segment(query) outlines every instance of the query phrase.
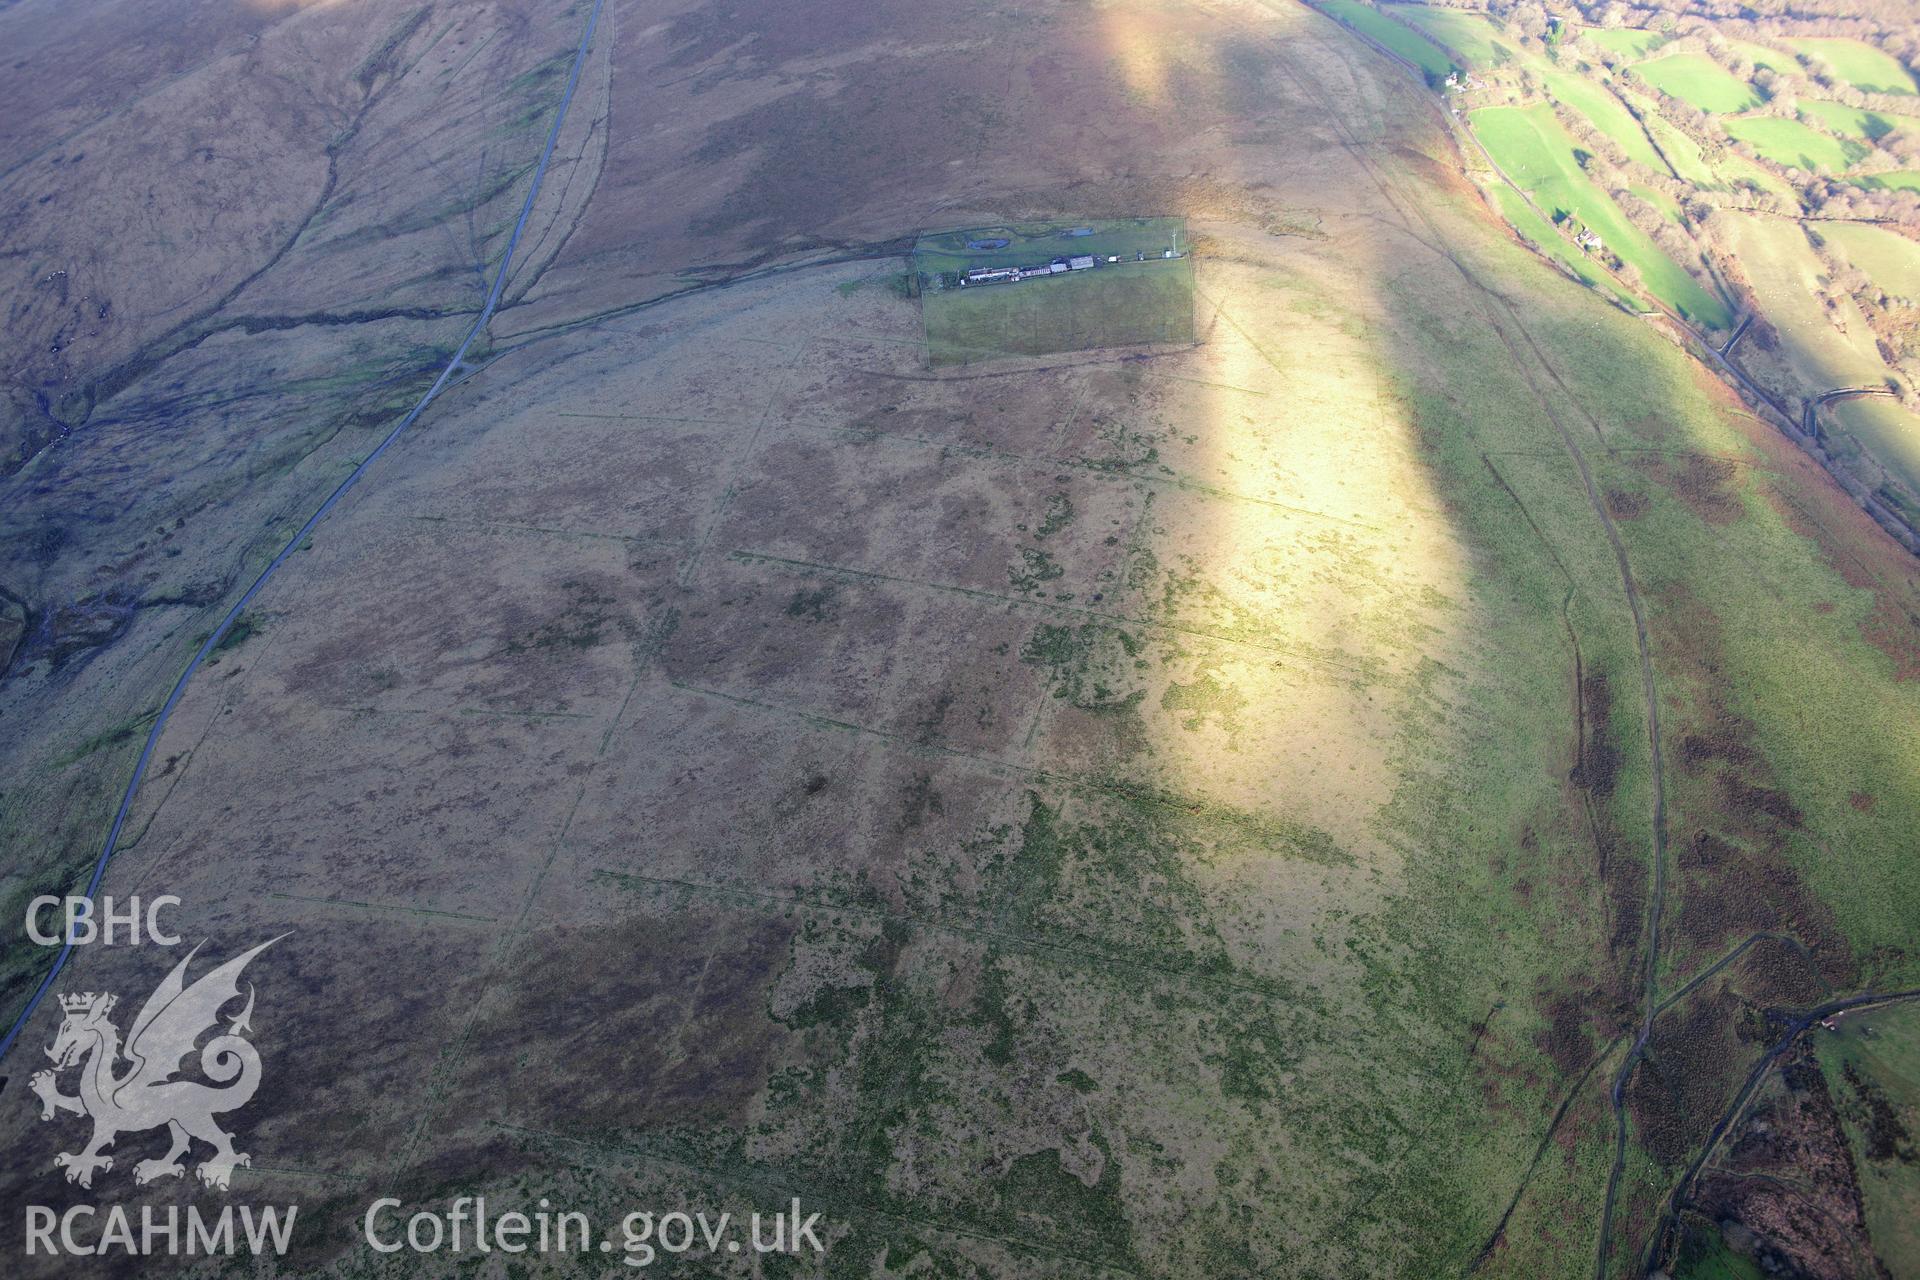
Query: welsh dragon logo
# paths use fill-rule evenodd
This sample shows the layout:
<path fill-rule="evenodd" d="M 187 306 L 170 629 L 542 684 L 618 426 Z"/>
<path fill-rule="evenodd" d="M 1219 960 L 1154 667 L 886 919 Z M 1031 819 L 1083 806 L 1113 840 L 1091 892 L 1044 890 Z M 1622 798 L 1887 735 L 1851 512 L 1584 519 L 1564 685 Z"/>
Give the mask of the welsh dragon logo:
<path fill-rule="evenodd" d="M 238 980 L 244 967 L 277 937 L 228 961 L 187 986 L 186 971 L 199 947 L 195 947 L 158 986 L 135 1017 L 123 1048 L 119 1030 L 110 1019 L 116 996 L 90 992 L 60 996 L 64 1019 L 48 1054 L 55 1068 L 35 1073 L 28 1085 L 41 1100 L 43 1121 L 63 1111 L 91 1118 L 93 1136 L 78 1153 L 59 1153 L 53 1160 L 70 1181 L 90 1189 L 95 1170 L 110 1171 L 114 1161 L 101 1153 L 122 1134 L 166 1126 L 173 1145 L 164 1157 L 138 1161 L 133 1170 L 136 1184 L 182 1174 L 194 1139 L 213 1146 L 214 1155 L 198 1164 L 196 1174 L 207 1186 L 226 1190 L 234 1168 L 250 1164 L 250 1157 L 234 1149 L 232 1136 L 215 1123 L 214 1115 L 242 1107 L 256 1092 L 262 1075 L 259 1054 L 246 1038 L 255 997 L 249 983 L 245 1008 L 199 1050 L 200 1070 L 212 1084 L 175 1077 L 205 1031 L 218 1027 L 220 1010 L 240 995 Z M 59 1092 L 58 1073 L 79 1065 L 79 1094 L 71 1096 Z"/>

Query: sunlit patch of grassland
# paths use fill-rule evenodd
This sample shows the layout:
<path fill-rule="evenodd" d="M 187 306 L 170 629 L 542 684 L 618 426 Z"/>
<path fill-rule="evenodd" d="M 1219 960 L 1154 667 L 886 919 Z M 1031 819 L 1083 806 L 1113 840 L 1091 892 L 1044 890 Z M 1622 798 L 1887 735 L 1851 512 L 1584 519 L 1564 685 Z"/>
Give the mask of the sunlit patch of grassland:
<path fill-rule="evenodd" d="M 1752 86 L 1740 80 L 1703 54 L 1678 53 L 1633 64 L 1632 69 L 1642 80 L 1669 95 L 1709 113 L 1738 112 L 1759 104 L 1760 98 Z"/>
<path fill-rule="evenodd" d="M 1767 117 L 1733 119 L 1726 122 L 1727 131 L 1734 138 L 1748 142 L 1760 156 L 1787 167 L 1811 172 L 1822 166 L 1833 172 L 1843 171 L 1866 155 L 1868 149 L 1857 143 L 1832 137 L 1798 121 Z"/>
<path fill-rule="evenodd" d="M 1189 258 L 1117 264 L 1014 283 L 940 289 L 922 296 L 929 353 L 936 364 L 973 361 L 1008 355 L 1031 355 L 1096 348 L 1185 343 L 1193 339 L 1192 269 Z"/>
<path fill-rule="evenodd" d="M 1920 118 L 1888 112 L 1871 111 L 1830 100 L 1809 98 L 1800 101 L 1798 111 L 1804 117 L 1810 117 L 1834 132 L 1859 141 L 1875 141 L 1896 131 L 1913 132 L 1920 129 Z"/>
<path fill-rule="evenodd" d="M 1819 231 L 1822 239 L 1839 247 L 1849 262 L 1867 273 L 1878 288 L 1894 296 L 1920 299 L 1920 244 L 1896 233 L 1876 226 L 1835 221 L 1823 225 Z"/>
<path fill-rule="evenodd" d="M 1814 37 L 1790 41 L 1795 48 L 1826 63 L 1838 77 L 1864 93 L 1916 94 L 1914 77 L 1891 54 L 1860 41 L 1846 38 Z"/>
<path fill-rule="evenodd" d="M 1789 841 L 1790 857 L 1835 913 L 1859 957 L 1891 945 L 1911 952 L 1920 899 L 1902 868 L 1910 854 L 1891 814 L 1920 810 L 1920 684 L 1897 678 L 1894 662 L 1871 637 L 1916 606 L 1901 578 L 1875 579 L 1878 591 L 1849 581 L 1856 568 L 1813 539 L 1816 528 L 1829 530 L 1828 547 L 1865 536 L 1879 564 L 1889 548 L 1803 456 L 1742 410 L 1678 352 L 1660 343 L 1597 339 L 1613 322 L 1597 329 L 1552 306 L 1534 315 L 1569 392 L 1614 448 L 1598 461 L 1601 485 L 1643 485 L 1651 506 L 1620 526 L 1654 607 L 1656 634 L 1675 634 L 1674 645 L 1723 656 L 1719 681 L 1708 687 L 1684 672 L 1666 676 L 1667 693 L 1696 705 L 1671 717 L 1670 732 L 1683 733 L 1691 714 L 1710 720 L 1717 712 L 1697 701 L 1710 696 L 1752 725 L 1752 738 L 1805 820 Z M 1644 485 L 1654 456 L 1682 461 L 1690 454 L 1733 460 L 1725 485 L 1733 504 L 1709 524 L 1672 480 Z M 1767 564 L 1767 590 L 1758 593 L 1710 567 L 1722 563 Z M 1681 583 L 1699 613 L 1681 617 L 1666 585 Z"/>
<path fill-rule="evenodd" d="M 1869 637 L 1885 604 L 1814 540 L 1806 509 L 1843 539 L 1861 536 L 1844 496 L 1768 428 L 1745 417 L 1686 357 L 1576 293 L 1533 283 L 1525 321 L 1555 378 L 1543 386 L 1570 429 L 1595 441 L 1585 449 L 1598 489 L 1640 495 L 1617 524 L 1649 608 L 1670 771 L 1683 735 L 1728 714 L 1739 717 L 1778 785 L 1801 811 L 1804 827 L 1787 838 L 1787 857 L 1831 908 L 1855 956 L 1910 956 L 1919 908 L 1902 868 L 1909 855 L 1888 814 L 1920 807 L 1920 689 L 1896 678 L 1888 654 Z M 1542 423 L 1543 405 L 1528 389 L 1514 384 L 1496 351 L 1457 344 L 1442 356 L 1436 315 L 1433 349 L 1401 347 L 1401 374 L 1432 388 L 1432 436 L 1462 523 L 1500 556 L 1509 582 L 1538 602 L 1557 577 L 1569 587 L 1569 617 L 1588 669 L 1612 672 L 1614 739 L 1626 752 L 1611 814 L 1625 825 L 1615 855 L 1644 856 L 1648 769 L 1630 633 L 1595 512 Z M 1577 1274 L 1567 1259 L 1592 1256 L 1591 1220 L 1561 1207 L 1595 1202 L 1612 1130 L 1597 1090 L 1593 1101 L 1577 1106 L 1511 1221 L 1506 1246 L 1488 1265 L 1494 1275 Z M 1707 521 L 1666 470 L 1693 454 L 1732 459 L 1731 507 Z M 1673 924 L 1685 897 L 1670 870 L 1664 981 L 1670 987 L 1699 963 Z M 1647 1205 L 1671 1174 L 1636 1154 L 1629 1158 L 1624 1206 Z M 1533 269 L 1476 251 L 1475 264 L 1506 289 L 1520 288 Z M 1769 565 L 1766 590 L 1756 592 L 1721 567 L 1739 563 Z M 1669 851 L 1684 848 L 1702 814 L 1675 812 Z M 1497 468 L 1509 488 L 1472 489 L 1468 463 Z M 1499 373 L 1470 385 L 1444 373 L 1455 364 Z M 1537 900 L 1528 928 L 1541 926 Z M 1402 320 L 1401 335 L 1424 331 Z"/>
<path fill-rule="evenodd" d="M 1721 185 L 1721 180 L 1707 161 L 1699 143 L 1660 116 L 1652 102 L 1642 95 L 1633 97 L 1639 118 L 1645 123 L 1650 137 L 1657 144 L 1671 167 L 1682 180 L 1702 187 L 1715 188 Z"/>

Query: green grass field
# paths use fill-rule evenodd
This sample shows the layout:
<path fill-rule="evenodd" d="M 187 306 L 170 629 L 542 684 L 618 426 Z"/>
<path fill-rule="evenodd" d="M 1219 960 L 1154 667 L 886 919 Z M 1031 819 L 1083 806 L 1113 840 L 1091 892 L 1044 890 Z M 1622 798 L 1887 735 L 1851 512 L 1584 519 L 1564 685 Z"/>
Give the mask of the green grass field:
<path fill-rule="evenodd" d="M 1632 70 L 1646 83 L 1663 92 L 1708 113 L 1731 113 L 1748 110 L 1762 100 L 1753 87 L 1736 78 L 1704 55 L 1681 53 L 1634 64 Z"/>
<path fill-rule="evenodd" d="M 1764 751 L 1787 791 L 1822 795 L 1808 829 L 1852 826 L 1881 851 L 1865 859 L 1831 855 L 1813 839 L 1792 838 L 1792 861 L 1833 907 L 1840 930 L 1863 953 L 1902 935 L 1916 907 L 1911 879 L 1877 798 L 1887 791 L 1911 795 L 1918 742 L 1902 729 L 1883 751 L 1856 752 L 1862 774 L 1830 766 L 1857 737 L 1838 719 L 1810 731 L 1802 719 L 1855 680 L 1884 681 L 1887 654 L 1859 642 L 1869 632 L 1860 597 L 1842 598 L 1814 572 L 1788 571 L 1783 590 L 1800 604 L 1787 608 L 1698 575 L 1697 516 L 1681 503 L 1624 521 L 1638 572 L 1653 583 L 1655 630 L 1710 620 L 1734 664 L 1748 672 L 1721 710 L 1775 724 Z M 1546 106 L 1481 108 L 1469 123 L 1502 170 L 1533 198 L 1532 204 L 1503 183 L 1490 187 L 1491 200 L 1517 232 L 1581 279 L 1606 291 L 1608 278 L 1541 215 L 1565 211 L 1601 235 L 1610 250 L 1639 269 L 1648 293 L 1706 324 L 1725 324 L 1725 306 L 1628 223 L 1580 167 L 1572 143 Z M 1655 120 L 1643 127 L 1598 80 L 1493 41 L 1495 30 L 1483 17 L 1398 5 L 1393 16 L 1426 32 L 1472 67 L 1490 66 L 1503 53 L 1532 69 L 1556 100 L 1579 112 L 1642 163 L 1664 169 L 1662 157 L 1702 187 L 1724 190 L 1741 183 L 1790 194 L 1778 174 L 1724 148 L 1710 147 L 1712 160 L 1674 127 Z M 1811 386 L 1875 380 L 1872 337 L 1858 313 L 1837 325 L 1814 300 L 1813 256 L 1795 222 L 1751 218 L 1757 246 L 1739 258 L 1757 269 L 1762 295 L 1794 291 L 1800 306 L 1763 304 L 1791 350 L 1809 352 Z M 1727 132 L 1774 166 L 1842 172 L 1868 155 L 1867 143 L 1889 131 L 1883 118 L 1822 103 L 1803 120 L 1728 119 Z M 1661 445 L 1735 455 L 1754 465 L 1730 483 L 1746 496 L 1708 522 L 1768 562 L 1803 533 L 1780 528 L 1776 476 L 1722 421 L 1698 415 Z M 1552 349 L 1565 355 L 1564 388 L 1620 397 L 1594 424 L 1639 456 L 1670 398 L 1606 364 L 1591 342 L 1569 335 Z M 1849 1122 L 1876 1239 L 1897 1274 L 1920 1273 L 1920 1182 L 1908 1164 L 1867 1163 L 1852 1116 Z M 1844 447 L 1870 454 L 1894 480 L 1915 474 L 1905 459 L 1920 455 L 1920 422 L 1889 400 L 1837 404 L 1826 416 Z M 1759 101 L 1754 91 L 1703 58 L 1655 59 L 1646 82 L 1707 111 L 1736 114 Z M 1920 280 L 1920 246 L 1870 227 L 1843 225 L 1835 246 L 1875 279 Z M 1672 1272 L 1682 1280 L 1759 1280 L 1760 1268 L 1725 1244 L 1709 1224 Z M 1805 683 L 1778 662 L 1780 648 L 1820 648 L 1815 638 L 1835 615 L 1846 619 L 1830 636 L 1846 673 L 1822 671 Z M 1682 940 L 1690 906 L 1669 881 L 1678 903 L 1662 964 L 1672 966 L 1670 982 L 1717 953 L 1715 945 Z M 1920 1016 L 1910 1043 L 1882 1045 L 1907 1092 L 1908 1131 L 1920 1096 Z M 1521 461 L 1501 458 L 1496 465 L 1534 517 L 1544 505 L 1548 523 L 1571 516 L 1572 507 L 1534 500 L 1539 481 Z M 1684 780 L 1669 778 L 1671 813 L 1698 812 L 1703 802 Z M 1512 1221 L 1509 1244 L 1546 1235 L 1524 1204 Z M 1644 496 L 1633 468 L 1615 467 L 1611 482 Z M 1756 62 L 1785 62 L 1776 52 L 1751 45 L 1739 51 Z M 1513 1274 L 1529 1274 L 1520 1244 L 1506 1261 Z M 1671 218 L 1673 201 L 1638 192 Z M 1848 1105 L 1837 1076 L 1830 1081 L 1844 1115 Z M 1499 414 L 1485 410 L 1473 418 L 1476 430 Z M 1670 690 L 1688 682 L 1662 669 Z M 1645 786 L 1638 760 L 1631 785 Z M 1640 1175 L 1630 1159 L 1627 1186 Z"/>
<path fill-rule="evenodd" d="M 1696 322 L 1715 329 L 1729 324 L 1728 308 L 1670 259 L 1642 232 L 1627 221 L 1609 197 L 1588 179 L 1575 159 L 1573 143 L 1546 105 L 1524 108 L 1492 107 L 1470 113 L 1473 127 L 1501 167 L 1547 211 L 1565 211 L 1600 235 L 1610 249 L 1640 270 L 1645 286 L 1655 297 Z"/>
<path fill-rule="evenodd" d="M 1771 117 L 1727 119 L 1725 126 L 1730 136 L 1749 143 L 1759 155 L 1778 164 L 1811 172 L 1822 166 L 1835 173 L 1842 172 L 1868 154 L 1868 148 L 1858 143 L 1836 138 L 1797 121 Z"/>
<path fill-rule="evenodd" d="M 1920 1164 L 1912 1160 L 1914 1137 L 1920 1134 L 1920 1008 L 1907 1006 L 1862 1011 L 1842 1018 L 1839 1032 L 1813 1031 L 1821 1068 L 1852 1147 L 1871 1237 L 1882 1260 L 1896 1277 L 1920 1274 Z M 1891 1130 L 1896 1125 L 1907 1133 L 1904 1160 Z"/>
<path fill-rule="evenodd" d="M 1660 33 L 1644 29 L 1622 28 L 1613 29 L 1595 28 L 1582 28 L 1581 39 L 1621 58 L 1640 60 L 1666 42 L 1667 37 Z"/>
<path fill-rule="evenodd" d="M 1852 264 L 1865 272 L 1883 291 L 1905 297 L 1920 299 L 1920 244 L 1892 232 L 1866 224 L 1835 222 L 1822 225 L 1820 231 L 1822 238 L 1835 245 Z"/>
<path fill-rule="evenodd" d="M 1452 62 L 1441 49 L 1408 26 L 1374 9 L 1351 0 L 1318 0 L 1317 6 L 1335 18 L 1417 65 L 1429 75 L 1444 77 L 1452 68 Z"/>
<path fill-rule="evenodd" d="M 1518 59 L 1517 42 L 1483 15 L 1416 4 L 1394 4 L 1386 10 L 1396 18 L 1414 25 L 1459 57 L 1469 69 L 1488 69 Z"/>
<path fill-rule="evenodd" d="M 1541 77 L 1552 95 L 1587 118 L 1592 125 L 1622 148 L 1630 158 L 1658 172 L 1666 168 L 1644 130 L 1634 116 L 1610 90 L 1593 80 L 1575 73 L 1547 70 Z"/>
<path fill-rule="evenodd" d="M 1875 141 L 1897 130 L 1920 134 L 1920 117 L 1868 111 L 1829 100 L 1803 99 L 1799 104 L 1800 114 L 1845 137 L 1861 141 Z"/>
<path fill-rule="evenodd" d="M 1859 41 L 1843 38 L 1804 38 L 1790 42 L 1799 50 L 1826 63 L 1839 78 L 1864 92 L 1913 94 L 1917 91 L 1914 79 L 1897 60 L 1889 54 Z"/>
<path fill-rule="evenodd" d="M 1859 179 L 1859 185 L 1871 189 L 1910 191 L 1920 191 L 1920 171 L 1904 170 L 1883 173 Z"/>
<path fill-rule="evenodd" d="M 1164 247 L 1185 246 L 1183 223 L 1175 218 L 1088 221 L 1092 235 L 1063 238 L 1060 232 L 1071 224 L 1036 224 L 946 231 L 923 236 L 913 255 L 923 288 L 922 308 L 929 353 L 935 364 L 1096 348 L 1191 342 L 1194 336 L 1191 257 L 1167 260 L 1159 256 Z M 978 267 L 1038 264 L 1079 253 L 1123 256 L 1127 261 L 1037 279 L 967 287 L 941 286 L 940 279 Z M 1007 247 L 968 251 L 968 240 L 1009 238 Z M 1132 260 L 1138 251 L 1151 254 L 1146 261 Z"/>

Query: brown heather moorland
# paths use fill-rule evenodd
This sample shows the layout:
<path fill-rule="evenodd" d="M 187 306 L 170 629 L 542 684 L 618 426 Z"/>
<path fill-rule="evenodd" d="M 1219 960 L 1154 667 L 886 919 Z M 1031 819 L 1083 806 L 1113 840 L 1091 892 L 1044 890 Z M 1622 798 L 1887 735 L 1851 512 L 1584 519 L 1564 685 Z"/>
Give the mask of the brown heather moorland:
<path fill-rule="evenodd" d="M 678 1275 L 993 1276 L 1629 1276 L 1664 1253 L 1669 1198 L 1698 1218 L 1745 1196 L 1736 1173 L 1786 1163 L 1853 1205 L 1833 1103 L 1767 1076 L 1780 1141 L 1688 1168 L 1745 1114 L 1742 1084 L 1792 1022 L 1823 1001 L 1919 986 L 1920 570 L 1823 473 L 1662 336 L 1549 269 L 1481 203 L 1427 88 L 1312 9 L 1285 2 L 606 3 L 495 313 L 453 380 L 255 596 L 166 722 L 101 892 L 175 895 L 201 967 L 284 933 L 250 968 L 263 1087 L 229 1122 L 249 1154 L 231 1199 L 302 1205 L 293 1253 L 257 1274 L 444 1274 L 456 1259 L 372 1255 L 358 1225 L 372 1199 L 578 1207 L 608 1225 L 633 1208 L 822 1212 L 824 1256 L 680 1258 Z M 8 349 L 0 579 L 18 637 L 0 680 L 0 977 L 11 1019 L 50 961 L 18 931 L 28 898 L 82 888 L 159 706 L 197 647 L 274 555 L 436 379 L 481 311 L 589 19 L 586 3 L 154 0 L 87 11 L 24 0 L 0 8 L 10 110 L 0 132 Z M 1182 216 L 1193 238 L 1193 345 L 932 363 L 905 254 L 928 227 Z M 215 1202 L 190 1179 L 132 1184 L 160 1134 L 125 1135 L 89 1191 L 52 1167 L 83 1126 L 44 1123 L 25 1085 L 60 1022 L 49 999 L 0 1069 L 5 1204 Z M 127 1016 L 178 957 L 153 948 L 78 948 L 56 989 L 118 991 Z M 1785 1258 L 1836 1239 L 1794 1227 L 1767 1244 Z M 1869 1251 L 1868 1216 L 1823 1226 Z M 191 1269 L 115 1257 L 107 1271 Z"/>

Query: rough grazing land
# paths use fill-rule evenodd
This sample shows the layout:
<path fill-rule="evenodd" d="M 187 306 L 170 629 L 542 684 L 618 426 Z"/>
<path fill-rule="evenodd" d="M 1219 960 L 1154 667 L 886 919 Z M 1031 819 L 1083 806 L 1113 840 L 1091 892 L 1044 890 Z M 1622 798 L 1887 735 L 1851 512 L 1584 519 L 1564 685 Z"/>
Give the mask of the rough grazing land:
<path fill-rule="evenodd" d="M 264 592 L 169 723 L 104 891 L 179 894 L 181 930 L 223 956 L 290 929 L 250 970 L 266 1084 L 244 1112 L 235 1197 L 303 1204 L 289 1275 L 405 1273 L 353 1244 L 371 1198 L 567 1203 L 611 1221 L 634 1206 L 822 1211 L 830 1250 L 789 1275 L 1034 1277 L 1563 1276 L 1634 1275 L 1668 1196 L 1758 1056 L 1771 1010 L 1920 979 L 1911 837 L 1920 805 L 1916 570 L 1823 475 L 1654 333 L 1538 263 L 1486 211 L 1415 80 L 1309 9 L 1281 3 L 995 5 L 609 3 L 487 348 Z M 1 918 L 83 876 L 160 696 L 226 605 L 448 357 L 519 202 L 585 7 L 341 2 L 234 11 L 258 39 L 154 53 L 97 102 L 51 94 L 32 128 L 8 120 L 9 311 L 33 334 L 8 372 L 24 399 L 0 496 L 0 581 L 26 625 L 0 685 Z M 917 302 L 892 286 L 918 228 L 1127 217 L 1149 209 L 1188 221 L 1196 342 L 931 364 Z M 244 229 L 156 211 L 166 235 L 108 237 L 35 203 L 86 201 L 100 159 L 133 205 L 181 159 L 147 144 L 153 90 L 183 148 L 210 146 L 260 198 Z M 53 1006 L 30 1021 L 0 1096 L 4 1202 L 175 1202 L 190 1186 L 131 1187 L 125 1162 L 84 1193 L 50 1168 L 75 1128 L 42 1124 L 17 1082 L 56 1030 Z M 166 958 L 125 948 L 78 952 L 60 989 L 149 990 Z M 27 3 L 0 10 L 0 42 L 118 41 Z M 312 105 L 244 110 L 259 139 L 202 120 L 214 102 L 271 91 Z M 16 1009 L 46 957 L 7 932 L 3 994 Z M 1609 1088 L 1645 1022 L 1652 1031 L 1616 1115 Z M 56 305 L 37 273 L 96 251 Z M 47 350 L 105 297 L 113 326 Z M 767 1275 L 728 1257 L 684 1274 Z"/>

